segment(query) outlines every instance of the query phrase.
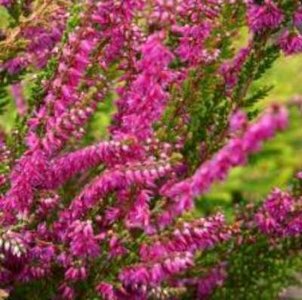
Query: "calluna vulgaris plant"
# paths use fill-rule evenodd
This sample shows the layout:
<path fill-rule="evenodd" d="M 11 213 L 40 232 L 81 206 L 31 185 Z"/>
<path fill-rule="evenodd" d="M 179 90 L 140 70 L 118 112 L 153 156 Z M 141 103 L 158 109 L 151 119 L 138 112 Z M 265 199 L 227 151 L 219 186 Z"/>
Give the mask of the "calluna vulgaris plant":
<path fill-rule="evenodd" d="M 0 150 L 0 297 L 14 299 L 206 299 L 274 299 L 285 284 L 286 266 L 292 263 L 302 247 L 302 176 L 299 172 L 288 191 L 276 188 L 261 205 L 248 204 L 235 211 L 233 219 L 227 219 L 222 211 L 202 218 L 194 206 L 195 200 L 207 193 L 213 184 L 226 178 L 232 168 L 247 164 L 250 156 L 261 150 L 263 143 L 288 127 L 288 107 L 274 104 L 259 114 L 254 104 L 269 93 L 270 87 L 255 84 L 280 56 L 302 53 L 302 4 L 297 0 L 101 0 L 54 0 L 50 1 L 2 0 L 1 4 L 9 15 L 9 26 L 0 33 L 0 90 L 1 112 L 5 109 L 9 93 L 13 95 L 19 115 L 11 132 L 1 133 Z M 113 115 L 107 131 L 99 133 L 95 126 L 97 117 L 104 112 Z M 249 30 L 248 39 L 245 43 L 240 36 L 245 27 Z M 268 280 L 267 286 L 261 286 L 256 279 L 262 276 Z"/>

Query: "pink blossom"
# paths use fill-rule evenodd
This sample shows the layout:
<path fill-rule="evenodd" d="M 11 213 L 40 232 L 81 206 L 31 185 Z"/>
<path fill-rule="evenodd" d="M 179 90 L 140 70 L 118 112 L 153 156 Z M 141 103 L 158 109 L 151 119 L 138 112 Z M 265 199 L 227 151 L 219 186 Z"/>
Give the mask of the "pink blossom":
<path fill-rule="evenodd" d="M 132 168 L 117 168 L 106 172 L 97 178 L 81 192 L 81 194 L 73 200 L 69 208 L 72 218 L 77 218 L 82 215 L 87 213 L 89 209 L 93 207 L 97 201 L 103 197 L 111 191 L 123 189 L 133 184 L 137 184 L 142 186 L 147 185 L 151 185 L 157 179 L 163 177 L 167 173 L 171 171 L 171 167 L 169 164 L 163 165 L 150 164 L 149 166 L 147 165 L 145 169 L 135 168 L 135 164 Z"/>
<path fill-rule="evenodd" d="M 264 233 L 270 235 L 278 234 L 279 235 L 283 235 L 284 231 L 284 223 L 289 214 L 294 208 L 294 204 L 293 200 L 289 194 L 285 193 L 278 189 L 275 189 L 272 193 L 267 199 L 264 203 L 260 210 L 255 216 L 255 221 L 260 230 Z"/>
<path fill-rule="evenodd" d="M 100 296 L 101 296 L 106 300 L 116 300 L 117 298 L 117 297 L 114 290 L 113 286 L 111 284 L 104 282 L 103 282 L 99 284 L 98 285 L 96 288 L 97 291 Z"/>
<path fill-rule="evenodd" d="M 184 254 L 172 256 L 150 266 L 143 264 L 131 267 L 125 269 L 120 273 L 119 278 L 125 287 L 130 290 L 134 290 L 136 289 L 141 291 L 144 296 L 147 286 L 154 286 L 159 285 L 162 281 L 174 276 L 175 275 L 180 274 L 193 265 L 193 262 L 191 253 L 185 253 Z"/>
<path fill-rule="evenodd" d="M 60 286 L 59 290 L 61 295 L 62 295 L 62 299 L 71 300 L 75 299 L 75 293 L 74 289 L 65 284 L 64 284 Z"/>
<path fill-rule="evenodd" d="M 85 267 L 75 268 L 77 267 L 70 267 L 65 273 L 65 278 L 66 280 L 75 281 L 82 280 L 86 279 L 87 275 L 87 271 L 86 271 Z"/>
<path fill-rule="evenodd" d="M 166 89 L 171 82 L 175 79 L 175 74 L 168 66 L 174 58 L 173 54 L 162 44 L 163 36 L 159 34 L 149 37 L 145 44 L 141 46 L 142 59 L 137 62 L 137 68 L 140 73 L 133 82 L 131 87 L 124 96 L 124 111 L 121 116 L 117 117 L 121 120 L 121 126 L 116 129 L 115 134 L 125 133 L 133 135 L 142 140 L 150 137 L 152 126 L 161 116 L 169 97 Z"/>
<path fill-rule="evenodd" d="M 203 300 L 210 296 L 216 288 L 222 285 L 224 285 L 223 284 L 227 277 L 227 273 L 226 272 L 225 267 L 222 263 L 222 265 L 215 267 L 206 275 L 202 278 L 200 278 L 198 282 L 197 293 L 197 299 Z"/>
<path fill-rule="evenodd" d="M 233 168 L 246 164 L 250 155 L 261 150 L 263 143 L 285 128 L 288 122 L 288 112 L 283 106 L 273 105 L 254 122 L 248 122 L 246 113 L 241 110 L 245 103 L 233 100 L 232 89 L 240 89 L 241 71 L 251 60 L 256 70 L 262 66 L 275 35 L 293 24 L 292 30 L 300 30 L 300 6 L 294 11 L 282 12 L 273 1 L 238 1 L 158 0 L 154 1 L 134 0 L 82 1 L 80 6 L 69 1 L 50 3 L 39 12 L 28 0 L 19 2 L 20 16 L 0 38 L 4 47 L 1 77 L 4 89 L 14 83 L 13 93 L 17 101 L 21 98 L 20 77 L 32 83 L 27 123 L 17 120 L 15 130 L 0 136 L 0 286 L 19 296 L 21 289 L 26 299 L 28 286 L 42 284 L 46 294 L 55 299 L 73 299 L 98 296 L 105 299 L 118 300 L 140 300 L 168 298 L 207 298 L 227 280 L 227 259 L 248 243 L 267 239 L 271 247 L 279 246 L 284 238 L 297 238 L 302 232 L 301 203 L 298 180 L 294 182 L 292 193 L 276 190 L 256 209 L 247 205 L 239 219 L 228 220 L 222 212 L 201 218 L 193 211 L 195 198 L 205 195 L 214 183 L 225 179 Z M 250 43 L 231 57 L 237 30 L 242 27 L 242 15 L 246 11 L 251 32 Z M 91 117 L 111 113 L 111 100 L 116 100 L 116 110 L 109 131 L 99 133 L 98 122 Z M 294 53 L 300 46 L 289 34 L 279 45 L 285 52 Z M 253 90 L 247 89 L 254 79 L 252 75 L 246 87 L 238 91 L 244 100 Z M 10 48 L 10 34 L 26 41 Z M 252 60 L 259 51 L 261 60 Z M 218 259 L 214 265 L 207 257 Z M 44 283 L 50 282 L 50 291 Z"/>
<path fill-rule="evenodd" d="M 281 24 L 284 19 L 282 12 L 272 0 L 267 0 L 262 4 L 250 4 L 248 11 L 248 24 L 250 28 L 253 32 L 258 33 L 264 30 L 270 30 L 277 29 Z"/>
<path fill-rule="evenodd" d="M 144 190 L 140 192 L 135 201 L 133 207 L 129 212 L 126 219 L 126 225 L 130 228 L 136 228 L 147 229 L 150 224 L 150 215 L 151 213 L 149 207 L 150 197 L 148 191 Z"/>
<path fill-rule="evenodd" d="M 139 157 L 141 152 L 139 148 L 133 140 L 129 139 L 124 141 L 105 141 L 71 153 L 66 154 L 51 161 L 50 165 L 51 179 L 49 183 L 45 182 L 44 186 L 53 187 L 53 188 L 64 183 L 75 175 L 83 172 L 100 164 L 112 165 L 116 163 L 131 159 L 132 158 Z"/>
<path fill-rule="evenodd" d="M 247 115 L 242 111 L 236 111 L 232 116 L 230 122 L 230 131 L 235 133 L 242 130 L 245 130 L 246 126 L 248 126 L 248 124 Z"/>
<path fill-rule="evenodd" d="M 176 52 L 183 61 L 187 62 L 191 65 L 196 65 L 206 58 L 207 53 L 205 49 L 204 44 L 206 40 L 210 35 L 211 29 L 211 25 L 205 21 L 204 23 L 197 25 L 180 27 L 174 28 L 181 36 L 179 45 Z"/>
<path fill-rule="evenodd" d="M 96 236 L 94 234 L 91 222 L 87 221 L 87 222 L 76 221 L 71 224 L 69 236 L 70 240 L 70 249 L 72 254 L 79 257 L 84 257 L 86 256 L 91 257 L 95 257 L 100 255 L 100 247 L 97 240 Z"/>
<path fill-rule="evenodd" d="M 10 7 L 11 6 L 13 1 L 11 0 L 0 0 L 0 5 L 2 5 L 6 7 Z"/>
<path fill-rule="evenodd" d="M 293 18 L 294 25 L 298 27 L 302 24 L 302 7 L 300 6 L 295 12 Z"/>
<path fill-rule="evenodd" d="M 17 58 L 13 58 L 7 61 L 3 64 L 4 68 L 8 71 L 8 73 L 12 75 L 16 74 L 20 72 L 27 66 L 28 62 L 24 57 L 15 57 Z"/>
<path fill-rule="evenodd" d="M 279 130 L 283 130 L 287 124 L 287 111 L 280 107 L 275 107 L 265 114 L 255 123 L 249 126 L 241 137 L 236 137 L 230 140 L 219 152 L 215 154 L 213 158 L 199 167 L 193 176 L 175 184 L 162 189 L 162 194 L 173 200 L 164 213 L 159 216 L 160 223 L 164 226 L 168 225 L 176 216 L 181 215 L 184 211 L 192 209 L 194 198 L 206 192 L 215 181 L 219 181 L 225 179 L 231 169 L 237 166 L 245 164 L 249 155 L 260 150 L 262 143 L 275 135 Z"/>
<path fill-rule="evenodd" d="M 157 260 L 161 258 L 168 257 L 174 253 L 190 252 L 194 255 L 197 251 L 209 249 L 213 247 L 217 244 L 227 240 L 231 238 L 231 234 L 228 230 L 225 223 L 224 217 L 221 213 L 214 216 L 207 219 L 200 219 L 193 222 L 183 224 L 182 228 L 175 229 L 171 236 L 163 241 L 156 241 L 149 245 L 142 244 L 140 251 L 141 259 L 146 262 Z"/>
<path fill-rule="evenodd" d="M 296 54 L 302 52 L 302 36 L 301 34 L 287 31 L 280 37 L 279 42 L 280 47 L 285 54 L 288 55 Z"/>

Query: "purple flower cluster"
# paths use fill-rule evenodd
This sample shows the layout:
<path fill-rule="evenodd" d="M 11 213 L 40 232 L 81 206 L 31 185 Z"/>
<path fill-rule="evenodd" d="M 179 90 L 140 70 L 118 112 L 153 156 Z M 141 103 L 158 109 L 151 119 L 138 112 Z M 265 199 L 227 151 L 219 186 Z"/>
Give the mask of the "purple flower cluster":
<path fill-rule="evenodd" d="M 300 206 L 301 204 L 299 199 L 296 199 L 291 195 L 276 188 L 267 198 L 264 203 L 256 214 L 254 219 L 255 223 L 261 232 L 271 237 L 282 237 L 295 236 L 301 234 L 302 230 L 302 215 Z"/>
<path fill-rule="evenodd" d="M 218 214 L 207 219 L 202 218 L 191 223 L 184 223 L 181 228 L 176 228 L 170 237 L 165 237 L 161 240 L 155 241 L 149 245 L 142 245 L 140 251 L 141 259 L 146 262 L 155 261 L 167 257 L 176 253 L 190 252 L 192 254 L 196 253 L 197 251 L 209 249 L 213 247 L 217 244 L 227 240 L 230 238 L 232 233 L 228 229 L 222 214 Z"/>
<path fill-rule="evenodd" d="M 302 52 L 302 35 L 299 33 L 286 31 L 286 32 L 283 33 L 279 40 L 279 43 L 280 47 L 282 50 L 286 55 L 290 55 L 300 53 Z"/>
<path fill-rule="evenodd" d="M 168 99 L 168 95 L 166 91 L 167 87 L 176 79 L 177 74 L 168 68 L 169 64 L 173 61 L 174 55 L 160 42 L 165 38 L 162 34 L 151 35 L 141 47 L 141 52 L 142 58 L 137 63 L 137 70 L 139 75 L 133 81 L 128 91 L 123 93 L 123 99 L 124 105 L 123 110 L 123 114 L 118 116 L 121 124 L 115 134 L 120 135 L 124 133 L 135 135 L 139 139 L 144 139 L 152 137 L 151 133 L 153 123 L 160 119 Z"/>
<path fill-rule="evenodd" d="M 301 32 L 302 18 L 302 8 L 300 5 L 295 12 L 292 17 L 292 22 L 295 28 L 295 30 L 291 31 L 285 31 L 281 36 L 279 40 L 280 47 L 285 54 L 286 55 L 290 55 L 300 53 L 302 52 L 301 42 L 302 38 Z"/>
<path fill-rule="evenodd" d="M 4 70 L 5 68 L 9 74 L 14 75 L 22 71 L 30 66 L 38 69 L 42 68 L 46 65 L 48 60 L 52 54 L 55 50 L 56 46 L 61 40 L 67 18 L 67 15 L 64 7 L 58 7 L 53 13 L 56 17 L 51 17 L 47 20 L 52 26 L 44 26 L 38 25 L 28 26 L 24 26 L 22 30 L 19 38 L 24 39 L 30 41 L 26 47 L 23 53 L 13 58 L 9 59 L 3 63 Z M 11 5 L 10 1 L 4 1 L 6 6 Z"/>
<path fill-rule="evenodd" d="M 4 6 L 5 7 L 10 7 L 11 6 L 13 1 L 11 0 L 0 0 L 0 5 Z"/>
<path fill-rule="evenodd" d="M 149 266 L 148 264 L 142 264 L 131 267 L 123 270 L 119 276 L 119 278 L 125 287 L 129 290 L 144 295 L 147 291 L 147 286 L 155 286 L 160 284 L 161 282 L 174 275 L 179 274 L 185 271 L 193 265 L 193 258 L 191 252 L 184 252 L 181 254 L 171 255 L 170 257 L 157 262 Z"/>
<path fill-rule="evenodd" d="M 241 48 L 232 59 L 227 50 L 237 24 L 225 16 L 235 2 L 185 0 L 181 1 L 108 0 L 102 1 L 82 1 L 83 11 L 78 15 L 77 26 L 64 32 L 68 15 L 65 7 L 58 9 L 56 16 L 46 16 L 50 26 L 24 26 L 21 32 L 22 37 L 30 41 L 23 53 L 12 53 L 10 60 L 4 62 L 7 72 L 2 72 L 4 77 L 26 70 L 29 65 L 42 69 L 50 57 L 58 62 L 41 83 L 42 92 L 37 105 L 26 107 L 21 83 L 15 83 L 11 88 L 19 113 L 27 118 L 19 126 L 24 130 L 13 132 L 17 137 L 14 147 L 0 140 L 0 287 L 12 292 L 23 284 L 49 281 L 56 298 L 71 300 L 83 297 L 100 297 L 111 300 L 138 299 L 181 299 L 183 292 L 193 299 L 205 299 L 227 280 L 228 263 L 224 252 L 214 264 L 203 265 L 203 255 L 209 251 L 223 251 L 231 243 L 236 249 L 236 241 L 244 239 L 246 232 L 276 238 L 299 235 L 302 231 L 300 200 L 288 193 L 275 190 L 248 222 L 229 224 L 222 212 L 202 218 L 192 213 L 196 199 L 206 193 L 214 183 L 225 179 L 232 169 L 247 163 L 249 156 L 261 150 L 263 144 L 288 126 L 288 110 L 282 105 L 273 105 L 255 121 L 249 121 L 243 103 L 249 91 L 249 81 L 242 90 L 242 101 L 232 98 L 233 91 L 241 87 L 240 74 L 247 61 L 259 50 L 264 56 L 272 42 L 265 35 L 276 34 L 286 20 L 291 20 L 294 30 L 298 30 L 302 19 L 299 5 L 294 13 L 283 12 L 272 0 L 261 2 L 247 1 L 237 13 L 246 9 L 248 24 L 252 33 L 247 46 Z M 104 101 L 112 100 L 116 107 L 105 139 L 100 141 L 96 134 L 84 135 L 94 125 L 88 121 L 105 106 Z M 277 45 L 287 54 L 300 53 L 300 33 L 287 30 L 278 38 Z M 187 148 L 187 140 L 195 145 Z M 210 142 L 207 133 L 214 133 Z M 200 128 L 204 124 L 209 124 L 208 128 Z M 204 132 L 199 136 L 194 130 Z"/>
<path fill-rule="evenodd" d="M 266 200 L 260 210 L 255 216 L 255 221 L 257 225 L 263 233 L 267 234 L 272 235 L 276 234 L 283 235 L 284 230 L 283 226 L 284 222 L 286 225 L 286 219 L 289 215 L 294 209 L 294 202 L 292 198 L 289 194 L 285 193 L 278 189 L 275 189 L 272 193 Z"/>
<path fill-rule="evenodd" d="M 158 237 L 162 240 L 152 241 L 151 245 L 141 245 L 140 254 L 142 262 L 134 267 L 124 269 L 120 274 L 120 278 L 124 285 L 127 289 L 139 291 L 143 294 L 148 291 L 147 286 L 158 287 L 163 280 L 171 279 L 194 265 L 194 255 L 199 251 L 203 251 L 223 242 L 231 238 L 232 233 L 225 223 L 223 215 L 219 214 L 211 218 L 198 220 L 191 223 L 183 223 L 182 228 L 176 229 L 170 236 Z M 202 283 L 200 282 L 199 294 L 202 295 Z M 217 274 L 213 274 L 212 277 L 217 277 Z M 205 283 L 203 285 L 210 285 Z M 203 291 L 205 293 L 206 287 Z"/>
<path fill-rule="evenodd" d="M 249 4 L 248 15 L 248 23 L 250 28 L 253 32 L 258 33 L 265 30 L 273 30 L 278 28 L 281 24 L 284 19 L 284 16 L 282 12 L 275 3 L 271 0 L 265 0 L 263 4 Z M 255 1 L 250 1 L 253 2 Z"/>
<path fill-rule="evenodd" d="M 210 35 L 211 29 L 211 25 L 208 23 L 203 23 L 198 25 L 178 27 L 174 26 L 175 32 L 181 36 L 180 40 L 180 44 L 176 50 L 176 52 L 181 59 L 191 65 L 198 65 L 202 60 L 207 60 L 208 56 L 204 46 L 205 41 Z M 200 50 L 203 49 L 203 51 Z"/>
<path fill-rule="evenodd" d="M 198 280 L 197 292 L 198 298 L 199 300 L 205 299 L 211 295 L 215 289 L 223 284 L 227 277 L 225 265 L 221 263 L 221 265 L 214 267 L 207 275 L 202 278 Z"/>
<path fill-rule="evenodd" d="M 255 123 L 246 128 L 241 137 L 236 137 L 230 140 L 211 160 L 206 162 L 198 168 L 193 176 L 184 180 L 169 186 L 169 185 L 162 189 L 163 195 L 172 199 L 172 203 L 168 207 L 166 211 L 159 217 L 160 224 L 165 225 L 169 224 L 174 218 L 193 207 L 193 202 L 194 198 L 199 196 L 208 191 L 208 190 L 215 181 L 224 180 L 231 169 L 237 166 L 244 165 L 247 161 L 248 155 L 260 150 L 263 142 L 272 137 L 280 130 L 284 130 L 287 125 L 287 111 L 281 107 L 274 107 L 271 111 L 264 115 Z"/>
<path fill-rule="evenodd" d="M 196 299 L 200 300 L 209 299 L 211 295 L 214 291 L 217 288 L 223 285 L 223 284 L 227 278 L 226 265 L 225 263 L 221 263 L 218 265 L 213 267 L 209 270 L 206 273 L 206 274 L 199 278 L 182 279 L 177 282 L 178 287 L 179 286 L 185 286 L 183 287 L 190 286 L 195 287 L 197 291 L 196 295 Z"/>

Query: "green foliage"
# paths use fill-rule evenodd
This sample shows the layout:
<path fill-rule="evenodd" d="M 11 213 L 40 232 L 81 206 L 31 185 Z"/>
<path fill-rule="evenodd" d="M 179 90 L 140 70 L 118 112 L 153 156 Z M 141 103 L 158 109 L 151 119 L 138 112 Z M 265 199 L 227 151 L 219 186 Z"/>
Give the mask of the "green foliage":
<path fill-rule="evenodd" d="M 257 70 L 254 77 L 254 80 L 257 80 L 261 78 L 268 70 L 272 68 L 273 64 L 278 58 L 280 54 L 280 50 L 276 45 L 272 45 L 263 50 L 263 51 L 261 54 L 261 59 L 257 68 Z"/>
<path fill-rule="evenodd" d="M 7 105 L 9 102 L 8 95 L 6 89 L 6 87 L 0 87 L 0 115 L 2 115 L 5 111 L 5 109 Z"/>
<path fill-rule="evenodd" d="M 277 299 L 282 288 L 295 283 L 294 276 L 294 270 L 301 265 L 301 261 L 300 257 L 293 254 L 289 255 L 288 249 L 293 249 L 293 243 L 300 243 L 296 241 L 285 240 L 278 248 L 270 244 L 265 237 L 259 237 L 257 241 L 253 241 L 240 245 L 234 244 L 228 255 L 228 279 L 222 288 L 217 289 L 215 293 L 211 299 L 248 300 L 266 300 Z"/>
<path fill-rule="evenodd" d="M 217 136 L 217 132 L 221 133 L 221 129 L 226 127 L 226 121 L 229 111 L 229 106 L 223 90 L 221 88 L 221 78 L 213 75 L 216 70 L 216 65 L 204 67 L 202 77 L 197 76 L 200 74 L 192 74 L 192 78 L 194 78 L 188 85 L 185 91 L 184 99 L 197 99 L 190 106 L 189 112 L 191 119 L 188 130 L 190 134 L 186 140 L 185 153 L 190 159 L 191 165 L 194 168 L 200 164 L 200 143 L 203 142 L 210 146 L 207 150 L 208 155 L 214 151 L 221 145 L 223 137 Z M 192 95 L 192 85 L 198 85 L 198 90 L 197 95 Z M 196 149 L 196 152 L 193 152 L 192 149 Z"/>
<path fill-rule="evenodd" d="M 68 36 L 80 23 L 81 19 L 80 17 L 80 13 L 82 9 L 81 3 L 75 3 L 71 9 L 70 10 L 70 16 L 68 19 L 65 32 L 62 39 L 62 42 L 65 43 L 67 42 Z"/>
<path fill-rule="evenodd" d="M 30 108 L 36 107 L 40 107 L 38 106 L 42 104 L 41 103 L 45 94 L 45 90 L 43 84 L 45 82 L 51 78 L 54 74 L 56 70 L 57 66 L 57 60 L 55 59 L 50 59 L 46 67 L 36 76 L 31 86 L 28 87 L 29 96 L 28 101 Z"/>
<path fill-rule="evenodd" d="M 247 108 L 252 107 L 260 100 L 262 100 L 266 98 L 273 89 L 273 87 L 272 85 L 268 86 L 264 85 L 265 86 L 260 87 L 253 92 L 249 93 L 251 94 L 247 96 L 244 101 L 244 107 Z"/>

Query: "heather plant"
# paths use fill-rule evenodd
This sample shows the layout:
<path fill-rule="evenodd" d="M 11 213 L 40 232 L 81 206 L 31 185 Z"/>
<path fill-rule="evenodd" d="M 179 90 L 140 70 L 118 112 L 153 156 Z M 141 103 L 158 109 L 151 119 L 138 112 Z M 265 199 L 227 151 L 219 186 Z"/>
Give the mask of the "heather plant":
<path fill-rule="evenodd" d="M 12 130 L 0 130 L 0 297 L 12 299 L 214 299 L 275 299 L 292 280 L 291 272 L 301 264 L 302 202 L 302 172 L 295 174 L 287 189 L 274 188 L 268 196 L 257 203 L 242 201 L 233 207 L 231 215 L 222 210 L 207 212 L 196 208 L 195 201 L 201 202 L 214 184 L 225 180 L 232 169 L 248 164 L 251 157 L 262 150 L 263 145 L 289 126 L 293 111 L 301 106 L 301 100 L 282 105 L 274 103 L 264 108 L 257 103 L 266 97 L 273 87 L 262 83 L 261 79 L 280 56 L 298 55 L 302 50 L 302 3 L 292 0 L 234 1 L 204 0 L 160 0 L 4 1 L 0 3 L 7 16 L 7 23 L 0 35 L 0 107 L 3 117 L 11 97 L 15 102 L 17 114 Z M 241 33 L 247 30 L 249 34 L 243 42 Z"/>

